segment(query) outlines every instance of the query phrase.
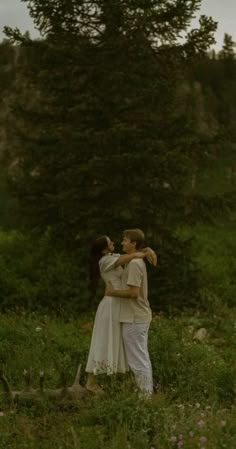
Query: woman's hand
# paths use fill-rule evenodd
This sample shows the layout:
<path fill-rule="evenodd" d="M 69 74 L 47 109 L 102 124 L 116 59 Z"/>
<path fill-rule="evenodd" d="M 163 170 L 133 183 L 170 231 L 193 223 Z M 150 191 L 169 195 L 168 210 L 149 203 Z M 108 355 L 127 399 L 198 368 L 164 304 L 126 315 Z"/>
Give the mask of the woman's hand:
<path fill-rule="evenodd" d="M 157 264 L 157 256 L 155 252 L 153 251 L 150 253 L 149 253 L 146 255 L 147 259 L 151 265 L 156 266 Z"/>
<path fill-rule="evenodd" d="M 151 249 L 153 248 L 147 247 L 145 248 L 144 248 L 143 252 L 148 261 L 151 265 L 156 266 L 157 264 L 157 257 L 156 253 Z"/>

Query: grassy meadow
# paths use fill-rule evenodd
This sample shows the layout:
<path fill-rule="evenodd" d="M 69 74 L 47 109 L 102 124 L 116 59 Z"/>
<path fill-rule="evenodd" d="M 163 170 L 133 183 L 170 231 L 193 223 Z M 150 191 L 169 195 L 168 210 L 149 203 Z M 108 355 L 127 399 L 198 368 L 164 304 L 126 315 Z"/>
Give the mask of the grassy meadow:
<path fill-rule="evenodd" d="M 100 398 L 87 393 L 81 401 L 54 401 L 44 400 L 25 402 L 19 400 L 11 404 L 1 397 L 0 402 L 0 449 L 125 449 L 225 449 L 236 449 L 235 380 L 236 376 L 235 349 L 236 320 L 235 299 L 236 294 L 235 277 L 236 231 L 232 223 L 215 227 L 200 226 L 179 231 L 183 237 L 194 236 L 194 254 L 202 270 L 202 302 L 201 307 L 171 316 L 161 313 L 154 315 L 150 331 L 150 353 L 154 371 L 155 393 L 152 399 L 148 401 L 138 397 L 131 375 L 108 377 L 104 376 L 100 379 L 106 393 Z M 82 365 L 81 385 L 86 379 L 84 371 L 92 329 L 93 315 L 79 312 L 73 316 L 59 316 L 37 312 L 27 313 L 21 309 L 0 314 L 0 364 L 13 390 L 20 390 L 24 387 L 23 370 L 31 367 L 33 387 L 38 388 L 40 371 L 45 370 L 45 388 L 59 388 L 62 384 L 61 376 L 63 372 L 68 386 L 72 384 L 78 364 Z"/>
<path fill-rule="evenodd" d="M 158 314 L 154 318 L 150 334 L 150 352 L 152 358 L 156 391 L 152 400 L 146 401 L 136 396 L 132 376 L 103 377 L 101 381 L 105 389 L 104 397 L 98 397 L 88 394 L 81 401 L 68 403 L 41 400 L 27 403 L 20 401 L 10 405 L 2 400 L 0 416 L 0 447 L 5 449 L 42 448 L 78 448 L 82 449 L 121 448 L 141 449 L 154 447 L 155 449 L 184 447 L 190 449 L 199 447 L 213 449 L 221 448 L 234 449 L 236 442 L 235 427 L 236 423 L 235 406 L 235 358 L 234 349 L 236 328 L 235 323 L 236 314 L 225 310 L 222 316 L 214 315 L 210 317 L 204 314 L 186 315 L 170 318 Z M 24 385 L 22 373 L 25 368 L 32 368 L 33 387 L 38 387 L 40 370 L 45 370 L 45 387 L 57 388 L 61 385 L 60 373 L 64 370 L 68 385 L 72 383 L 79 362 L 84 367 L 90 339 L 92 320 L 88 317 L 66 322 L 61 319 L 37 315 L 15 314 L 0 316 L 1 363 L 13 389 L 22 389 Z M 204 341 L 199 341 L 196 331 L 204 327 L 207 331 Z M 81 383 L 85 383 L 85 375 L 83 370 Z"/>

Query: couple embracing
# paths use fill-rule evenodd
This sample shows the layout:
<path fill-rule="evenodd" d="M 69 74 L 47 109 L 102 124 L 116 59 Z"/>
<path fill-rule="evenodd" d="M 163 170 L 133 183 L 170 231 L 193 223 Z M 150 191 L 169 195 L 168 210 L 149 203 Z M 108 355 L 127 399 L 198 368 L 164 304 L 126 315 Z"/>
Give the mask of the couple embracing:
<path fill-rule="evenodd" d="M 117 372 L 124 373 L 129 370 L 133 372 L 138 389 L 147 396 L 151 396 L 153 392 L 152 368 L 148 351 L 148 331 L 152 316 L 148 298 L 147 271 L 143 258 L 146 257 L 151 264 L 156 265 L 156 256 L 152 248 L 143 248 L 144 242 L 144 233 L 139 229 L 130 229 L 123 232 L 122 248 L 125 254 L 121 255 L 114 253 L 114 244 L 108 236 L 102 236 L 95 241 L 91 249 L 90 260 L 90 276 L 92 284 L 96 285 L 100 276 L 106 284 L 105 295 L 98 307 L 95 319 L 86 370 L 88 374 L 86 389 L 98 394 L 104 392 L 97 382 L 96 375 L 103 373 L 109 375 Z"/>

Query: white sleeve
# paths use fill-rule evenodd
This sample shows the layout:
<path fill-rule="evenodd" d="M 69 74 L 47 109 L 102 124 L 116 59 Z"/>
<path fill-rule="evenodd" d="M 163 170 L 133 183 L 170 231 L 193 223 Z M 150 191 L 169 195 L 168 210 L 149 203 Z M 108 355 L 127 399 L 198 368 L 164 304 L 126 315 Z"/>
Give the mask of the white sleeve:
<path fill-rule="evenodd" d="M 118 259 L 120 256 L 120 254 L 109 254 L 104 256 L 100 259 L 99 264 L 100 272 L 107 272 L 115 268 L 115 264 Z"/>

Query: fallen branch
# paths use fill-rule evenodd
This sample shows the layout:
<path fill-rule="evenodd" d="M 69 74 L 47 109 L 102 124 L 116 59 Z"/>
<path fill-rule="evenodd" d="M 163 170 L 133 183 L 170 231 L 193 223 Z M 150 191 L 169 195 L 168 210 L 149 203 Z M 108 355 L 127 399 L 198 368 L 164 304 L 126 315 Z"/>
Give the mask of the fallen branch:
<path fill-rule="evenodd" d="M 39 381 L 39 389 L 32 388 L 32 380 L 31 369 L 25 370 L 23 374 L 25 382 L 25 386 L 23 390 L 16 391 L 11 389 L 10 385 L 7 378 L 4 373 L 0 370 L 0 380 L 3 386 L 4 391 L 0 394 L 0 398 L 13 402 L 14 401 L 27 400 L 31 401 L 33 400 L 48 399 L 52 399 L 60 401 L 77 401 L 81 399 L 87 392 L 85 388 L 80 385 L 81 366 L 79 365 L 73 384 L 70 386 L 66 386 L 66 381 L 64 373 L 62 374 L 63 384 L 62 388 L 54 389 L 44 389 L 44 382 L 45 376 L 43 371 L 40 372 Z"/>

